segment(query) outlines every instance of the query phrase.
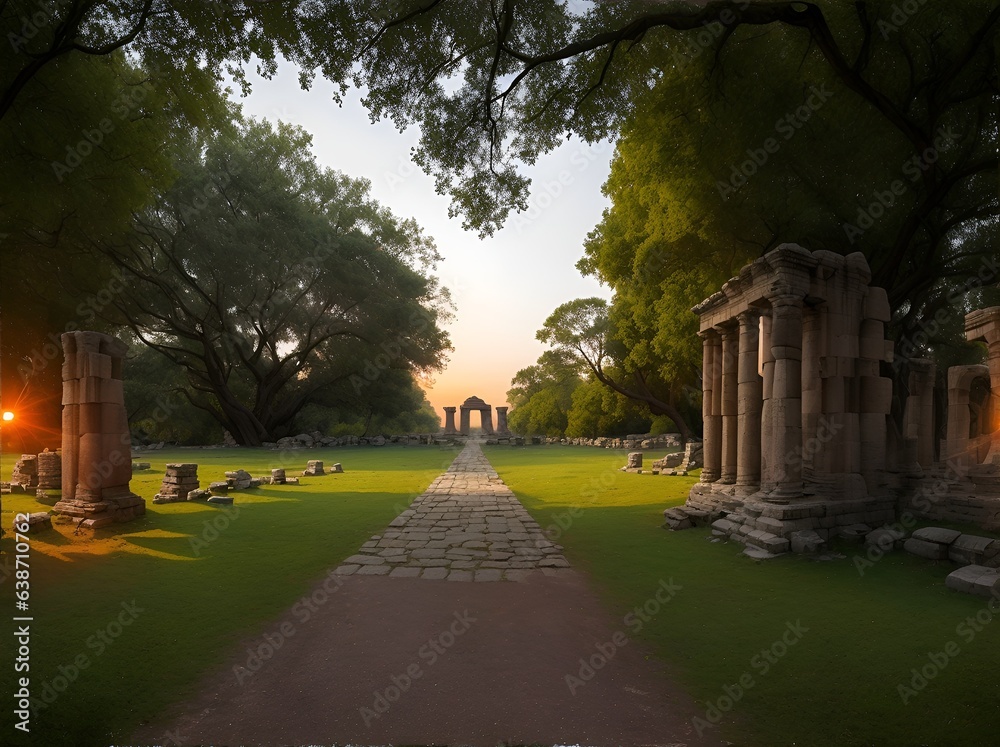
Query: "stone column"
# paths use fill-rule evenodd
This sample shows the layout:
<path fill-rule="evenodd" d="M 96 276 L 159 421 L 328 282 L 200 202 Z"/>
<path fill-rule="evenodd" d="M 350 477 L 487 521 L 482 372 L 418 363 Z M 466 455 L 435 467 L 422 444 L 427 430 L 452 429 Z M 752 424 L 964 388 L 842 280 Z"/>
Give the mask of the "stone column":
<path fill-rule="evenodd" d="M 480 410 L 481 418 L 481 427 L 485 434 L 490 435 L 494 435 L 494 432 L 492 418 L 492 407 L 488 407 Z"/>
<path fill-rule="evenodd" d="M 450 435 L 458 433 L 455 422 L 456 407 L 444 407 L 446 419 L 444 429 L 444 435 Z"/>
<path fill-rule="evenodd" d="M 801 384 L 802 432 L 803 439 L 802 464 L 805 476 L 830 473 L 830 451 L 816 438 L 824 415 L 823 400 L 823 380 L 821 376 L 821 361 L 824 354 L 822 336 L 822 320 L 820 312 L 814 309 L 804 309 L 802 324 Z"/>
<path fill-rule="evenodd" d="M 460 433 L 463 435 L 469 435 L 470 431 L 470 410 L 462 406 L 460 416 Z"/>
<path fill-rule="evenodd" d="M 721 369 L 720 411 L 721 415 L 721 473 L 719 483 L 724 484 L 735 484 L 737 476 L 738 422 L 738 398 L 737 394 L 739 359 L 739 330 L 737 324 L 733 323 L 723 327 L 720 331 L 722 342 L 722 356 Z"/>
<path fill-rule="evenodd" d="M 965 320 L 966 339 L 970 341 L 982 341 L 986 343 L 988 352 L 987 363 L 993 397 L 1000 394 L 1000 305 L 973 311 L 966 315 Z M 986 432 L 992 433 L 990 449 L 984 462 L 992 464 L 1000 464 L 1000 430 L 997 422 L 989 422 Z"/>
<path fill-rule="evenodd" d="M 708 330 L 700 334 L 703 340 L 703 367 L 702 376 L 703 398 L 704 460 L 700 481 L 705 483 L 716 482 L 721 476 L 722 439 L 721 426 L 721 341 L 718 333 L 713 330 Z"/>
<path fill-rule="evenodd" d="M 770 497 L 785 500 L 802 497 L 802 477 L 801 462 L 802 440 L 802 380 L 801 375 L 803 298 L 796 294 L 780 294 L 770 298 L 772 305 L 771 350 L 774 357 L 771 405 L 771 443 L 764 445 L 768 452 L 766 482 L 775 486 Z"/>
<path fill-rule="evenodd" d="M 98 332 L 79 331 L 62 334 L 64 358 L 63 371 L 62 496 L 53 508 L 56 513 L 77 517 L 86 528 L 96 528 L 136 518 L 145 512 L 145 502 L 130 491 L 131 467 L 131 441 L 124 402 L 122 375 L 122 365 L 127 346 L 119 340 Z"/>
<path fill-rule="evenodd" d="M 916 461 L 922 467 L 929 467 L 934 460 L 934 423 L 933 392 L 936 369 L 934 362 L 928 359 L 909 359 L 908 395 L 905 407 L 903 425 L 903 435 L 905 439 L 916 441 Z"/>
<path fill-rule="evenodd" d="M 504 406 L 499 406 L 496 408 L 497 420 L 497 425 L 496 430 L 497 434 L 509 434 L 509 429 L 507 419 L 508 407 Z"/>
<path fill-rule="evenodd" d="M 748 310 L 738 315 L 739 331 L 738 392 L 738 422 L 737 485 L 755 488 L 759 486 L 761 473 L 761 435 L 762 379 L 758 371 L 758 360 L 759 330 L 761 318 L 758 310 Z"/>

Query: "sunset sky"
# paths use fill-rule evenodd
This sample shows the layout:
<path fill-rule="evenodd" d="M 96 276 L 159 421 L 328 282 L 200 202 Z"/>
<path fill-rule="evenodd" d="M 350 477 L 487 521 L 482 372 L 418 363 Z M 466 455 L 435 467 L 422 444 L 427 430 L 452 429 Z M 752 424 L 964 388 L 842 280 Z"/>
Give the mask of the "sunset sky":
<path fill-rule="evenodd" d="M 250 74 L 254 92 L 241 101 L 247 114 L 300 125 L 314 136 L 314 151 L 321 164 L 371 181 L 373 197 L 401 217 L 413 217 L 433 237 L 444 260 L 437 268 L 444 285 L 451 289 L 457 308 L 455 319 L 448 328 L 454 348 L 446 369 L 437 375 L 427 396 L 443 419 L 442 406 L 457 406 L 474 394 L 495 406 L 504 405 L 512 376 L 521 368 L 533 364 L 544 348 L 533 336 L 555 306 L 575 298 L 598 295 L 608 297 L 610 293 L 591 278 L 583 278 L 575 268 L 586 234 L 595 226 L 608 202 L 600 190 L 607 176 L 613 148 L 608 142 L 590 146 L 577 140 L 565 144 L 526 172 L 534 179 L 530 212 L 510 217 L 504 229 L 485 241 L 461 228 L 461 218 L 448 219 L 449 198 L 435 194 L 433 180 L 409 161 L 409 149 L 417 143 L 418 133 L 414 127 L 400 134 L 390 122 L 371 123 L 356 91 L 351 92 L 340 108 L 332 99 L 333 87 L 320 77 L 309 92 L 300 90 L 295 67 L 285 64 L 271 81 Z"/>

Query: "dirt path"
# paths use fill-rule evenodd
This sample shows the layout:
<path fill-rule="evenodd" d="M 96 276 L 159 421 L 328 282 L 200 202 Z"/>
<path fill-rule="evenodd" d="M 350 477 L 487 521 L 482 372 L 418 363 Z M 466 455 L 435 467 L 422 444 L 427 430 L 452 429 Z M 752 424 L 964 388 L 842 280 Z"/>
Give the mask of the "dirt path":
<path fill-rule="evenodd" d="M 566 567 L 556 547 L 540 553 L 513 553 L 521 534 L 535 540 L 539 531 L 510 493 L 513 503 L 478 512 L 471 493 L 448 480 L 450 493 L 467 514 L 458 519 L 437 491 L 420 497 L 394 529 L 426 533 L 428 538 L 406 542 L 446 542 L 429 538 L 443 528 L 461 543 L 422 549 L 441 550 L 441 557 L 426 552 L 379 555 L 381 538 L 365 550 L 365 556 L 397 562 L 345 562 L 314 588 L 312 595 L 269 624 L 230 663 L 207 678 L 197 694 L 161 722 L 143 728 L 132 738 L 136 743 L 233 745 L 350 744 L 496 745 L 501 744 L 659 745 L 718 744 L 714 729 L 699 740 L 691 719 L 704 713 L 662 670 L 641 644 L 630 638 L 630 620 L 612 618 L 578 572 Z M 460 472 L 492 471 L 477 445 L 456 458 Z M 484 555 L 446 554 L 446 547 L 460 548 L 471 542 Z M 359 569 L 385 566 L 385 572 L 358 574 Z M 491 500 L 502 493 L 494 474 Z M 486 536 L 466 540 L 459 532 Z M 489 517 L 494 511 L 516 514 Z"/>

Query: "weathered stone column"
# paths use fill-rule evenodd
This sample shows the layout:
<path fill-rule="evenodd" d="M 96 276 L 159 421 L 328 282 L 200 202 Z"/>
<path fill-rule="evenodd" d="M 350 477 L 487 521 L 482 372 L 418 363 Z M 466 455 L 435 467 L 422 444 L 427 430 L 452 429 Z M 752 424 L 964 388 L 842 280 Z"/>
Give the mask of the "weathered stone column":
<path fill-rule="evenodd" d="M 916 462 L 922 467 L 929 467 L 934 460 L 934 419 L 933 396 L 936 368 L 934 362 L 928 359 L 911 358 L 908 362 L 909 367 L 908 386 L 909 391 L 905 407 L 903 425 L 903 436 L 916 442 Z"/>
<path fill-rule="evenodd" d="M 460 414 L 460 433 L 463 435 L 469 435 L 470 431 L 470 410 L 462 406 Z"/>
<path fill-rule="evenodd" d="M 444 430 L 444 435 L 450 435 L 458 433 L 455 422 L 455 418 L 457 407 L 444 407 L 445 415 L 446 416 Z"/>
<path fill-rule="evenodd" d="M 496 406 L 497 422 L 496 431 L 498 435 L 503 434 L 509 434 L 509 429 L 507 419 L 508 407 L 504 406 Z"/>
<path fill-rule="evenodd" d="M 99 332 L 78 331 L 63 334 L 61 338 L 64 355 L 63 369 L 62 496 L 53 508 L 56 513 L 77 517 L 85 527 L 96 528 L 137 518 L 145 512 L 145 502 L 129 490 L 131 475 L 131 440 L 124 402 L 122 375 L 122 365 L 127 346 L 119 340 Z"/>
<path fill-rule="evenodd" d="M 740 334 L 736 322 L 723 326 L 720 332 L 722 340 L 722 347 L 720 409 L 722 427 L 721 442 L 722 446 L 720 484 L 735 484 L 737 476 L 738 422 L 738 399 L 739 339 Z"/>
<path fill-rule="evenodd" d="M 739 331 L 738 388 L 738 418 L 737 485 L 756 488 L 760 484 L 761 468 L 761 423 L 762 401 L 762 379 L 758 371 L 758 347 L 759 343 L 760 311 L 748 310 L 738 315 Z"/>
<path fill-rule="evenodd" d="M 771 399 L 772 423 L 771 443 L 764 446 L 769 453 L 767 483 L 775 485 L 770 497 L 780 499 L 792 499 L 802 496 L 801 452 L 802 448 L 802 380 L 801 375 L 803 299 L 798 294 L 779 294 L 771 298 L 772 306 L 771 348 L 774 358 L 774 368 Z"/>
<path fill-rule="evenodd" d="M 704 460 L 700 481 L 705 483 L 717 481 L 721 475 L 722 440 L 721 425 L 721 340 L 717 332 L 709 330 L 700 334 L 703 340 L 703 365 L 702 376 L 703 398 Z"/>
<path fill-rule="evenodd" d="M 773 390 L 775 361 L 771 346 L 772 314 L 769 310 L 766 314 L 762 312 L 758 345 L 758 369 L 761 376 L 761 408 L 760 468 L 761 472 L 760 483 L 762 492 L 768 492 L 775 487 L 773 471 L 770 467 L 771 461 L 771 445 L 773 441 Z"/>
<path fill-rule="evenodd" d="M 481 418 L 481 427 L 485 434 L 490 435 L 494 435 L 494 431 L 492 419 L 492 407 L 487 407 L 480 410 Z"/>
<path fill-rule="evenodd" d="M 802 324 L 801 383 L 802 439 L 802 464 L 804 475 L 829 473 L 831 467 L 829 450 L 821 446 L 817 436 L 824 413 L 823 408 L 823 380 L 821 376 L 821 360 L 824 354 L 822 340 L 822 320 L 819 312 L 813 309 L 804 309 Z"/>

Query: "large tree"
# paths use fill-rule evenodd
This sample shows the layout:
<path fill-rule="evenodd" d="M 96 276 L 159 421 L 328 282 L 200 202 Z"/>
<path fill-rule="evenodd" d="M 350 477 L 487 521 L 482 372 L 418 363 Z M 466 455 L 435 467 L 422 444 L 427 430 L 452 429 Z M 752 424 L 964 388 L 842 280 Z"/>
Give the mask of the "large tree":
<path fill-rule="evenodd" d="M 673 421 L 685 442 L 693 433 L 689 420 L 690 414 L 679 401 L 684 395 L 683 383 L 694 382 L 695 370 L 689 367 L 685 379 L 664 378 L 661 371 L 652 366 L 624 368 L 622 364 L 629 358 L 609 319 L 607 302 L 599 298 L 585 298 L 563 303 L 552 312 L 536 335 L 537 339 L 550 345 L 553 351 L 560 359 L 572 361 L 577 368 L 588 372 L 595 379 L 617 393 L 644 405 L 653 416 L 665 415 Z"/>
<path fill-rule="evenodd" d="M 369 197 L 367 183 L 318 166 L 310 151 L 311 137 L 297 128 L 244 119 L 231 131 L 210 137 L 192 137 L 176 146 L 177 180 L 146 209 L 133 214 L 133 230 L 123 241 L 93 240 L 92 248 L 113 260 L 125 282 L 111 305 L 141 341 L 187 371 L 184 395 L 228 429 L 241 444 L 254 445 L 274 438 L 307 404 L 369 406 L 386 401 L 394 388 L 412 386 L 412 375 L 440 368 L 449 340 L 438 324 L 449 314 L 448 294 L 429 273 L 439 257 L 433 244 L 412 220 L 399 220 Z"/>

